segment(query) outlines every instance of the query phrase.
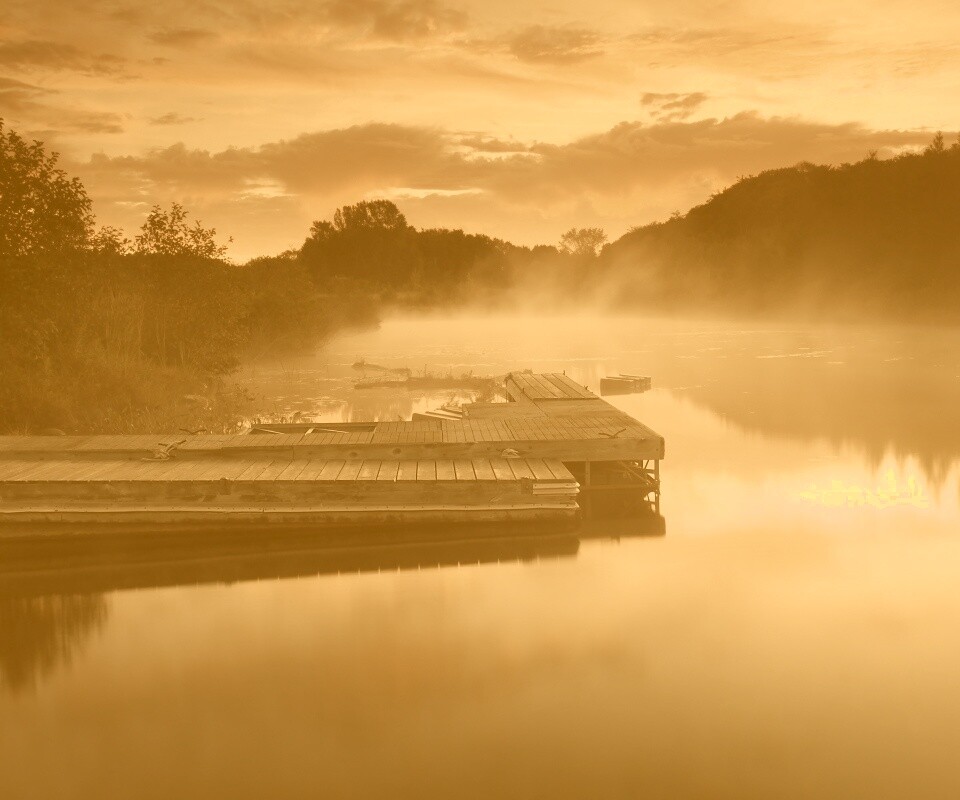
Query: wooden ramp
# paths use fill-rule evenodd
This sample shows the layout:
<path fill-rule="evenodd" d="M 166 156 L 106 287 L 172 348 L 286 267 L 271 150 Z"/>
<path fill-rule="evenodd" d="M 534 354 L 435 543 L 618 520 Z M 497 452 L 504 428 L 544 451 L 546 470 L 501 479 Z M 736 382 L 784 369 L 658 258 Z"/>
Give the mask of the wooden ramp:
<path fill-rule="evenodd" d="M 663 438 L 563 375 L 511 374 L 505 383 L 510 402 L 466 404 L 456 420 L 441 416 L 408 422 L 316 423 L 303 430 L 249 435 L 0 437 L 0 536 L 7 530 L 5 523 L 146 523 L 285 523 L 315 526 L 376 525 L 399 523 L 568 519 L 577 516 L 581 483 L 591 484 L 591 464 L 628 464 L 634 472 L 660 460 L 664 449 Z"/>

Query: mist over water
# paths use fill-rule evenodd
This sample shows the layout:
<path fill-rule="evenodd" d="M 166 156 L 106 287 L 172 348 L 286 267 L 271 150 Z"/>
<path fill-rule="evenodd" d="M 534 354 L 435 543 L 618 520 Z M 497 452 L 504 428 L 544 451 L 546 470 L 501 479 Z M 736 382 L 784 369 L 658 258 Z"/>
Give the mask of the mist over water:
<path fill-rule="evenodd" d="M 28 590 L 0 575 L 0 795 L 18 798 L 235 797 L 300 796 L 359 797 L 954 797 L 960 788 L 953 762 L 960 708 L 957 570 L 960 565 L 960 434 L 954 421 L 960 402 L 960 334 L 946 330 L 871 326 L 823 327 L 587 315 L 554 317 L 504 316 L 388 320 L 377 330 L 340 337 L 316 354 L 247 367 L 241 378 L 272 412 L 331 420 L 395 419 L 446 402 L 452 394 L 352 390 L 356 360 L 441 373 L 501 374 L 513 369 L 563 372 L 596 391 L 601 376 L 622 372 L 652 375 L 653 391 L 607 399 L 666 437 L 662 501 L 666 536 L 584 539 L 571 551 L 460 566 L 324 574 L 287 563 L 234 582 L 151 574 L 132 589 L 81 592 L 52 576 Z"/>

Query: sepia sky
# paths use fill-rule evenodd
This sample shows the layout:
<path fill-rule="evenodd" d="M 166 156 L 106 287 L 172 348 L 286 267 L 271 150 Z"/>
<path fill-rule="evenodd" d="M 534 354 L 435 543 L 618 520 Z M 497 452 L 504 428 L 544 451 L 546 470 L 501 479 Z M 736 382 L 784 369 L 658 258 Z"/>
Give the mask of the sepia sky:
<path fill-rule="evenodd" d="M 89 188 L 99 220 L 134 232 L 152 204 L 177 200 L 233 241 L 232 253 L 237 260 L 299 246 L 312 219 L 329 218 L 339 204 L 380 197 L 394 199 L 415 226 L 461 227 L 527 244 L 555 243 L 570 226 L 601 225 L 613 239 L 631 227 L 684 211 L 745 174 L 804 161 L 838 163 L 926 144 L 936 129 L 957 130 L 955 101 L 960 95 L 960 4 L 938 0 L 842 0 L 711 2 L 704 0 L 550 0 L 285 0 L 110 2 L 75 0 L 7 1 L 0 12 L 0 116 L 20 132 L 49 142 Z"/>

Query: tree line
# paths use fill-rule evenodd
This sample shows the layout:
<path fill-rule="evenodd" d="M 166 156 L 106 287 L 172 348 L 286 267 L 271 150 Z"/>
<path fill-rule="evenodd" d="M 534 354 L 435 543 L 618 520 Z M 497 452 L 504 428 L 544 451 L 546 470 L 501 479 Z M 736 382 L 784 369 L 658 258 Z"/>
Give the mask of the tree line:
<path fill-rule="evenodd" d="M 679 311 L 696 310 L 759 314 L 790 312 L 832 320 L 904 320 L 954 323 L 960 306 L 960 140 L 948 146 L 939 133 L 925 150 L 880 160 L 875 152 L 858 162 L 832 166 L 805 163 L 744 178 L 698 207 L 667 221 L 637 228 L 605 248 L 597 266 L 597 275 L 619 287 L 615 295 L 624 306 Z"/>
<path fill-rule="evenodd" d="M 132 241 L 113 227 L 96 227 L 91 201 L 80 181 L 61 170 L 56 154 L 4 127 L 0 120 L 0 430 L 9 432 L 57 429 L 72 431 L 174 430 L 183 426 L 219 428 L 235 419 L 246 398 L 224 380 L 245 359 L 268 353 L 308 348 L 337 328 L 373 318 L 367 299 L 344 291 L 336 298 L 319 288 L 299 260 L 284 258 L 238 266 L 225 261 L 226 245 L 177 203 L 167 210 L 155 205 Z"/>
<path fill-rule="evenodd" d="M 75 431 L 167 430 L 188 425 L 220 428 L 238 415 L 244 393 L 228 391 L 228 377 L 242 361 L 270 354 L 307 350 L 343 326 L 374 323 L 384 309 L 543 302 L 577 304 L 594 300 L 628 309 L 762 314 L 796 310 L 835 318 L 858 316 L 954 320 L 960 299 L 960 222 L 955 209 L 960 190 L 960 142 L 947 146 L 939 134 L 924 152 L 831 167 L 805 163 L 745 178 L 684 215 L 634 229 L 610 245 L 600 228 L 571 228 L 556 245 L 527 247 L 463 230 L 413 228 L 393 202 L 375 199 L 341 207 L 331 219 L 314 221 L 300 248 L 235 265 L 226 260 L 227 245 L 181 206 L 153 207 L 133 239 L 117 229 L 97 226 L 85 187 L 58 167 L 58 155 L 6 128 L 0 119 L 0 431 L 34 431 L 49 427 Z"/>
<path fill-rule="evenodd" d="M 520 247 L 498 239 L 446 229 L 415 230 L 393 203 L 381 199 L 338 208 L 332 219 L 314 222 L 301 248 L 235 265 L 226 260 L 227 245 L 180 205 L 154 206 L 133 239 L 114 227 L 97 226 L 90 199 L 82 183 L 59 167 L 57 154 L 5 127 L 0 119 L 0 431 L 74 430 L 78 431 L 166 430 L 184 426 L 221 428 L 237 417 L 245 396 L 229 391 L 227 378 L 245 358 L 312 349 L 320 340 L 345 326 L 371 324 L 386 306 L 420 307 L 496 301 L 521 283 L 518 277 L 552 270 L 566 276 L 566 286 L 573 292 L 583 264 L 595 257 L 604 235 L 596 229 L 571 230 L 557 247 Z"/>

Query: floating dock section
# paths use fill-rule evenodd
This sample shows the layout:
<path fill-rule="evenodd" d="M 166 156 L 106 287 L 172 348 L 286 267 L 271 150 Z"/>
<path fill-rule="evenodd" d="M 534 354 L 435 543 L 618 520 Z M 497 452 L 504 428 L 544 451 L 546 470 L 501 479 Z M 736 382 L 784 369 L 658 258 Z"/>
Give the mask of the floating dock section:
<path fill-rule="evenodd" d="M 659 511 L 659 462 L 665 453 L 663 438 L 563 375 L 516 373 L 505 380 L 509 402 L 464 404 L 459 412 L 407 422 L 311 423 L 253 435 L 0 437 L 0 535 L 47 530 L 56 523 L 111 528 L 114 524 L 134 526 L 291 525 L 317 527 L 475 522 L 575 521 L 595 494 L 622 493 Z"/>
<path fill-rule="evenodd" d="M 623 374 L 601 378 L 600 384 L 601 396 L 641 393 L 649 390 L 652 386 L 652 379 L 649 377 Z"/>

